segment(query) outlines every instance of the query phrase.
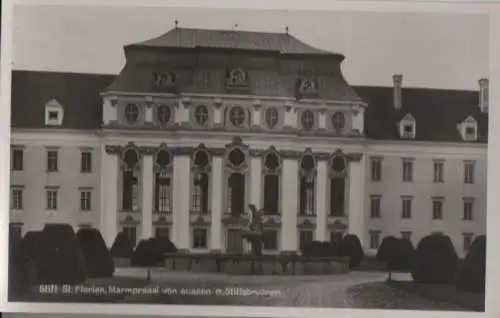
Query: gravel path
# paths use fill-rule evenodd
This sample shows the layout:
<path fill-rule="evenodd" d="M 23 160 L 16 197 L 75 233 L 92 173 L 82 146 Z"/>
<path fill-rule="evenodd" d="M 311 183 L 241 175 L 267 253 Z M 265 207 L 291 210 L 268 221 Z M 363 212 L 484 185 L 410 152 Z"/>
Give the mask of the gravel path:
<path fill-rule="evenodd" d="M 400 290 L 385 284 L 387 273 L 371 272 L 354 272 L 344 275 L 270 276 L 242 276 L 218 274 L 159 271 L 155 270 L 152 274 L 153 285 L 170 288 L 193 287 L 215 288 L 234 287 L 253 289 L 281 291 L 279 295 L 265 296 L 193 297 L 192 296 L 172 298 L 159 297 L 155 299 L 139 297 L 127 298 L 127 302 L 141 302 L 191 304 L 282 306 L 337 308 L 369 308 L 392 309 L 445 310 L 465 310 L 459 307 L 426 299 L 414 294 Z M 117 269 L 116 276 L 139 277 L 145 277 L 145 269 Z M 393 278 L 399 280 L 409 280 L 410 276 L 406 274 L 394 274 Z"/>

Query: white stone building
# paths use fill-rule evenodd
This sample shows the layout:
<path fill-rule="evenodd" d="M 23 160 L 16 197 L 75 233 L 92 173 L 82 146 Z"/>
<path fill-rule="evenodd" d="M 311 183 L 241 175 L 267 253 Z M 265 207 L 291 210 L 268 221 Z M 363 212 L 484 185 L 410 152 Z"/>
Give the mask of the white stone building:
<path fill-rule="evenodd" d="M 76 227 L 95 227 L 100 229 L 107 243 L 111 245 L 118 232 L 124 230 L 136 241 L 156 235 L 167 235 L 178 247 L 196 252 L 222 251 L 237 252 L 246 248 L 237 231 L 248 219 L 248 203 L 265 209 L 265 253 L 295 251 L 308 240 L 330 240 L 346 233 L 357 234 L 367 252 L 374 252 L 383 238 L 388 235 L 408 237 L 415 245 L 423 237 L 433 232 L 443 232 L 451 237 L 459 253 L 465 251 L 475 235 L 486 234 L 486 152 L 488 125 L 488 80 L 480 79 L 477 92 L 403 87 L 402 75 L 394 75 L 394 87 L 368 87 L 350 86 L 342 75 L 341 66 L 344 56 L 310 47 L 288 34 L 203 30 L 176 28 L 158 38 L 125 47 L 126 64 L 119 76 L 20 71 L 14 71 L 12 96 L 11 223 L 20 232 L 39 230 L 48 222 L 69 223 Z"/>

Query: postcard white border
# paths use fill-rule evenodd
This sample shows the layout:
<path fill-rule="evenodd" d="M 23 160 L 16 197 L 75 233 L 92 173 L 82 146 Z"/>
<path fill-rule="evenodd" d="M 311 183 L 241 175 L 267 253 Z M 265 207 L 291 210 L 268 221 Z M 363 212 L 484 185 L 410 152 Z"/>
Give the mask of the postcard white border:
<path fill-rule="evenodd" d="M 138 315 L 221 317 L 330 317 L 335 314 L 358 318 L 369 314 L 371 318 L 385 317 L 399 317 L 403 314 L 407 317 L 416 317 L 431 315 L 435 317 L 462 317 L 499 316 L 500 310 L 498 296 L 500 292 L 500 254 L 497 246 L 491 242 L 500 242 L 500 210 L 500 196 L 497 192 L 500 187 L 500 165 L 495 164 L 500 157 L 500 132 L 493 124 L 500 115 L 496 105 L 500 105 L 500 4 L 495 1 L 474 1 L 468 2 L 460 0 L 443 2 L 415 1 L 387 1 L 279 0 L 232 0 L 231 2 L 222 0 L 185 0 L 181 1 L 167 0 L 4 0 L 2 14 L 3 25 L 2 32 L 1 58 L 0 129 L 0 203 L 4 213 L 0 213 L 0 270 L 2 311 L 7 312 Z M 488 239 L 486 313 L 406 310 L 385 310 L 345 309 L 286 307 L 193 306 L 165 305 L 107 304 L 78 304 L 16 303 L 7 301 L 7 279 L 8 231 L 10 133 L 9 134 L 10 116 L 12 53 L 12 8 L 13 4 L 27 4 L 112 6 L 191 7 L 246 9 L 267 9 L 395 12 L 484 13 L 490 16 L 490 37 L 489 58 L 491 94 L 488 158 L 488 177 L 487 198 L 488 216 L 487 227 Z"/>

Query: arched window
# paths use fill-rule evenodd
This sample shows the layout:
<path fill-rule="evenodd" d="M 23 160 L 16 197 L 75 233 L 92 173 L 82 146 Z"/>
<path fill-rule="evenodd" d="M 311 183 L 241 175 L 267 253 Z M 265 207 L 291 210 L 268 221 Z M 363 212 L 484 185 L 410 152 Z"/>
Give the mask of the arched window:
<path fill-rule="evenodd" d="M 315 216 L 315 183 L 316 165 L 314 157 L 310 154 L 305 154 L 300 162 L 299 199 L 299 214 L 307 216 Z"/>
<path fill-rule="evenodd" d="M 264 194 L 264 200 L 263 204 L 264 208 L 264 212 L 270 214 L 279 214 L 280 188 L 280 159 L 277 153 L 273 152 L 269 152 L 265 157 L 264 162 L 263 176 L 264 184 L 263 188 Z"/>
<path fill-rule="evenodd" d="M 137 211 L 139 208 L 139 174 L 137 170 L 138 164 L 140 160 L 138 152 L 134 149 L 128 149 L 123 153 L 122 160 L 122 211 Z"/>
<path fill-rule="evenodd" d="M 209 214 L 209 198 L 210 194 L 209 187 L 210 174 L 209 169 L 210 161 L 208 153 L 204 150 L 198 150 L 193 157 L 193 179 L 191 212 L 194 213 Z"/>
<path fill-rule="evenodd" d="M 155 160 L 155 182 L 154 205 L 156 213 L 162 215 L 167 215 L 172 213 L 172 190 L 173 186 L 172 173 L 172 169 L 173 159 L 171 153 L 166 149 L 161 149 L 156 153 Z"/>
<path fill-rule="evenodd" d="M 344 216 L 345 214 L 346 174 L 345 176 L 346 165 L 346 161 L 344 157 L 340 156 L 334 156 L 330 162 L 330 216 Z"/>
<path fill-rule="evenodd" d="M 228 178 L 227 185 L 227 205 L 228 213 L 237 216 L 245 213 L 245 196 L 246 186 L 245 188 L 246 178 L 245 173 L 243 170 L 243 165 L 246 159 L 245 153 L 239 148 L 233 148 L 227 156 L 228 165 L 232 168 Z"/>

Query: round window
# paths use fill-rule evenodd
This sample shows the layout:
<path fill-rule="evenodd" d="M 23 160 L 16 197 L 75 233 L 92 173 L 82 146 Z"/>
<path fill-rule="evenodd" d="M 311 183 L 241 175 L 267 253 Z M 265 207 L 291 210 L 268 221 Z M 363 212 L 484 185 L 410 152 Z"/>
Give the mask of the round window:
<path fill-rule="evenodd" d="M 245 120 L 245 113 L 242 107 L 237 106 L 230 109 L 229 116 L 230 122 L 236 127 L 242 126 Z"/>
<path fill-rule="evenodd" d="M 203 105 L 200 105 L 196 107 L 194 113 L 195 120 L 197 124 L 202 126 L 206 124 L 209 116 L 207 107 Z"/>
<path fill-rule="evenodd" d="M 128 104 L 125 108 L 125 118 L 129 123 L 133 123 L 137 121 L 139 116 L 139 110 L 136 104 Z"/>

